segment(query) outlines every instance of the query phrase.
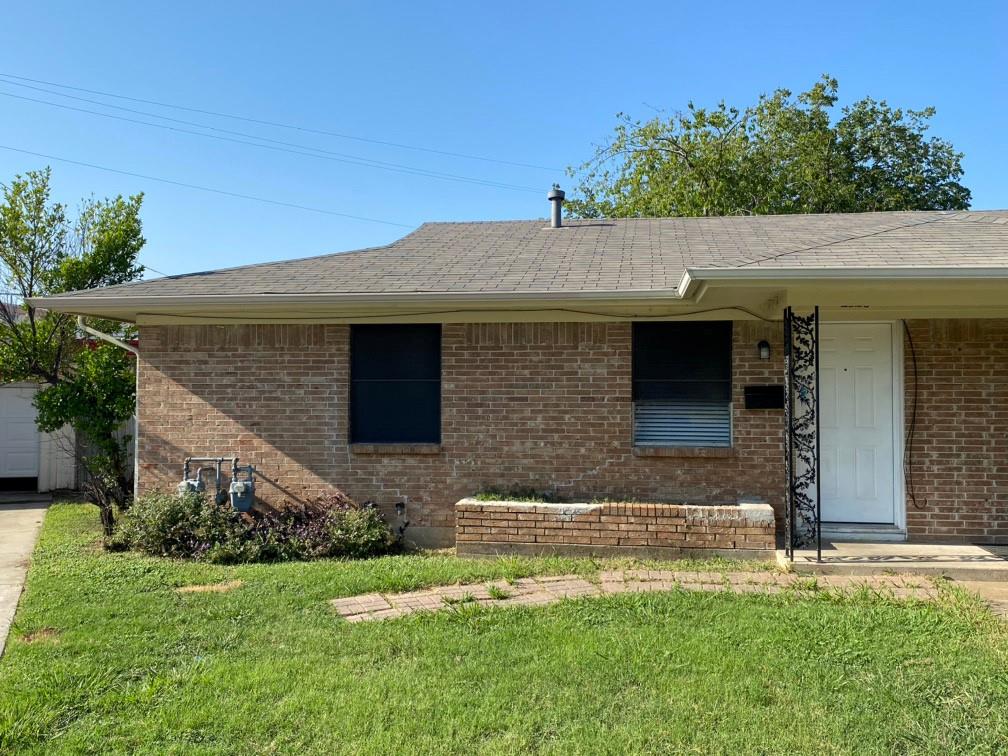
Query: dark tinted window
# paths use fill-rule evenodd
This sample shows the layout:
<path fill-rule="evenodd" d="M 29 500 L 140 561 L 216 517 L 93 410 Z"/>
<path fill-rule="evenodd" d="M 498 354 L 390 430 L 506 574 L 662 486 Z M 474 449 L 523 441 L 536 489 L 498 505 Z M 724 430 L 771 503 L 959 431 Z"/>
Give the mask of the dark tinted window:
<path fill-rule="evenodd" d="M 637 445 L 700 446 L 731 446 L 731 357 L 732 323 L 728 321 L 704 322 L 661 322 L 635 323 L 633 327 L 633 359 L 634 440 Z"/>
<path fill-rule="evenodd" d="M 440 443 L 441 325 L 351 325 L 351 380 L 350 441 L 355 443 Z"/>

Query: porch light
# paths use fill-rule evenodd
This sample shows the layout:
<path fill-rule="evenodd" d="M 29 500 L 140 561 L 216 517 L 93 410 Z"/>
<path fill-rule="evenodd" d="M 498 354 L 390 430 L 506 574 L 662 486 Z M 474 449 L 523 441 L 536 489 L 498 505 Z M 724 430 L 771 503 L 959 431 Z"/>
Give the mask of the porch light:
<path fill-rule="evenodd" d="M 771 355 L 771 348 L 769 342 L 765 340 L 761 340 L 757 345 L 759 357 L 762 360 L 769 360 Z"/>

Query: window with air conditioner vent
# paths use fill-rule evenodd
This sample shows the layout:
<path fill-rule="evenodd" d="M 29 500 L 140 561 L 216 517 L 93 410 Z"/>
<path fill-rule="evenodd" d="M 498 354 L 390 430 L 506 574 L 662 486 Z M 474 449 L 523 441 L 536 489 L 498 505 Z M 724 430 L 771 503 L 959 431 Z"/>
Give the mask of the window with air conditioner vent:
<path fill-rule="evenodd" d="M 368 325 L 351 325 L 350 353 L 350 443 L 381 444 L 410 443 L 439 443 L 441 430 L 441 325 Z"/>
<path fill-rule="evenodd" d="M 633 354 L 632 358 L 634 425 L 634 444 L 638 446 L 682 447 L 730 447 L 732 442 L 731 423 L 731 369 L 732 323 L 727 321 L 668 322 L 634 323 L 633 328 Z"/>

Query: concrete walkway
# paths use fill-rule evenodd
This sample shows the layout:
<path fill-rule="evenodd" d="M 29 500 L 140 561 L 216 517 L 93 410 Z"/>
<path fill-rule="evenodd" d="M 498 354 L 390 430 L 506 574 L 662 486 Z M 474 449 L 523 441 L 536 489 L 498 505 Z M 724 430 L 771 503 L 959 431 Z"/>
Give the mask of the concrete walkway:
<path fill-rule="evenodd" d="M 661 570 L 619 570 L 600 572 L 597 583 L 575 575 L 518 579 L 514 582 L 496 581 L 478 584 L 442 586 L 408 593 L 384 594 L 373 593 L 331 600 L 330 604 L 336 612 L 350 622 L 391 619 L 423 611 L 439 611 L 467 604 L 503 606 L 539 606 L 574 597 L 611 595 L 638 592 L 682 590 L 693 591 L 776 594 L 784 591 L 807 592 L 828 590 L 848 592 L 865 588 L 896 599 L 934 600 L 939 593 L 929 579 L 894 575 L 854 576 L 825 576 L 812 579 L 789 573 L 761 572 L 738 572 L 722 573 Z"/>
<path fill-rule="evenodd" d="M 23 503 L 0 503 L 0 654 L 2 654 L 23 587 L 31 555 L 48 505 L 47 500 Z"/>

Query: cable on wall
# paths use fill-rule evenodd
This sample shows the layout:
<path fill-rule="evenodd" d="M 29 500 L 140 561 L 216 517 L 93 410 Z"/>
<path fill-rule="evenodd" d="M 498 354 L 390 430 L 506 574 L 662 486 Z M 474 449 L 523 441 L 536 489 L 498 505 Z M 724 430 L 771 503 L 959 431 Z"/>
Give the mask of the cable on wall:
<path fill-rule="evenodd" d="M 763 316 L 756 312 L 742 306 L 725 306 L 661 315 L 639 314 L 618 314 L 573 308 L 551 307 L 507 308 L 508 312 L 556 312 L 612 318 L 612 322 L 619 322 L 631 320 L 659 320 L 679 318 L 718 312 L 741 312 L 764 322 L 778 324 L 782 321 Z M 396 312 L 382 314 L 360 315 L 349 314 L 321 316 L 283 317 L 277 319 L 286 322 L 313 321 L 317 322 L 326 317 L 350 320 L 366 320 L 384 318 L 391 318 L 478 314 L 483 311 L 468 309 L 451 309 L 432 311 Z M 206 320 L 239 321 L 248 321 L 247 316 L 208 315 L 196 313 L 173 313 L 164 315 L 169 317 Z M 137 315 L 154 315 L 141 312 Z"/>
<path fill-rule="evenodd" d="M 911 400 L 911 414 L 906 433 L 903 470 L 904 474 L 904 481 L 907 493 L 914 507 L 918 509 L 925 509 L 927 501 L 922 505 L 917 501 L 913 468 L 914 443 L 917 420 L 918 402 L 918 364 L 912 334 L 905 320 L 903 320 L 903 327 L 910 353 L 913 373 L 913 390 Z"/>

